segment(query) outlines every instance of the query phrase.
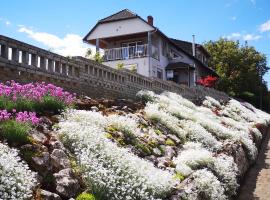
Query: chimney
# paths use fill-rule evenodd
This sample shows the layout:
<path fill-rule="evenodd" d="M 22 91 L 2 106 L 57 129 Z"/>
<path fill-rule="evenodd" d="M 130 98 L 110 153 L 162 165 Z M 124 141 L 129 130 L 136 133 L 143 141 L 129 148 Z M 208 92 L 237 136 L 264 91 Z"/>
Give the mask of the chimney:
<path fill-rule="evenodd" d="M 195 35 L 192 35 L 193 39 L 192 46 L 192 54 L 195 58 Z"/>
<path fill-rule="evenodd" d="M 147 18 L 147 23 L 152 26 L 153 26 L 153 18 L 150 14 Z"/>

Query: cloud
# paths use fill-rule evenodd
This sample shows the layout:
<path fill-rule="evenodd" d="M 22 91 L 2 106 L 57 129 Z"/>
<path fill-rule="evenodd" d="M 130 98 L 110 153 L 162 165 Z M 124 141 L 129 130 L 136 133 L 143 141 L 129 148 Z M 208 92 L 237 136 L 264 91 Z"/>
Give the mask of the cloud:
<path fill-rule="evenodd" d="M 256 0 L 250 0 L 250 1 L 254 6 L 256 4 Z"/>
<path fill-rule="evenodd" d="M 0 17 L 0 21 L 2 21 L 6 26 L 10 26 L 11 24 L 12 23 L 8 20 L 4 18 Z"/>
<path fill-rule="evenodd" d="M 223 37 L 226 38 L 230 40 L 239 40 L 250 41 L 254 41 L 258 40 L 262 37 L 261 35 L 249 34 L 242 34 L 238 32 L 236 32 L 229 35 Z"/>
<path fill-rule="evenodd" d="M 262 32 L 269 31 L 270 29 L 270 19 L 264 23 L 260 25 L 259 30 Z"/>
<path fill-rule="evenodd" d="M 260 35 L 246 34 L 247 35 L 243 35 L 243 40 L 247 41 L 256 40 L 260 39 L 262 36 Z"/>
<path fill-rule="evenodd" d="M 235 21 L 237 20 L 237 17 L 236 16 L 232 16 L 230 19 L 230 20 Z"/>
<path fill-rule="evenodd" d="M 54 52 L 65 56 L 84 56 L 87 49 L 91 48 L 93 53 L 96 49 L 92 46 L 87 45 L 82 42 L 82 37 L 76 34 L 72 34 L 72 33 L 67 34 L 62 38 L 59 37 L 55 35 L 45 32 L 37 32 L 30 28 L 28 28 L 22 25 L 20 25 L 18 30 L 19 32 L 27 34 L 28 37 L 33 39 L 36 41 L 41 43 L 47 47 Z"/>

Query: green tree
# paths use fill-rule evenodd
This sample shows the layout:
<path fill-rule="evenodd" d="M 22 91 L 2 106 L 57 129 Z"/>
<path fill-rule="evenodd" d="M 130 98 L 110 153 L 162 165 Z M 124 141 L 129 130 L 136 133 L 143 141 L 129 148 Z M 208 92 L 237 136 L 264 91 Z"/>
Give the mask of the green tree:
<path fill-rule="evenodd" d="M 253 47 L 246 44 L 244 45 L 240 45 L 239 41 L 233 41 L 225 39 L 220 39 L 217 41 L 207 41 L 204 45 L 208 52 L 210 53 L 211 57 L 209 61 L 209 66 L 216 70 L 217 73 L 220 77 L 216 87 L 232 96 L 240 98 L 253 104 L 259 108 L 262 103 L 264 110 L 269 110 L 268 106 L 269 102 L 269 95 L 265 81 L 263 80 L 263 76 L 269 69 L 267 66 L 267 60 L 265 55 L 259 52 Z"/>

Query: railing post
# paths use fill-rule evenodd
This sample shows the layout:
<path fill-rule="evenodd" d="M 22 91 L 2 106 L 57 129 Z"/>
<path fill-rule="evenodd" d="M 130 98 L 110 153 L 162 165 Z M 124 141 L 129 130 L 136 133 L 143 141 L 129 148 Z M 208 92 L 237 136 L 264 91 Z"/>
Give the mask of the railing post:
<path fill-rule="evenodd" d="M 8 46 L 6 45 L 1 44 L 1 57 L 4 58 L 8 59 Z"/>
<path fill-rule="evenodd" d="M 22 51 L 22 63 L 28 65 L 29 61 L 29 53 L 25 51 Z"/>
<path fill-rule="evenodd" d="M 36 54 L 31 54 L 31 65 L 35 67 L 37 67 L 38 63 L 38 58 Z"/>
<path fill-rule="evenodd" d="M 12 61 L 19 62 L 19 50 L 16 48 L 12 48 Z"/>

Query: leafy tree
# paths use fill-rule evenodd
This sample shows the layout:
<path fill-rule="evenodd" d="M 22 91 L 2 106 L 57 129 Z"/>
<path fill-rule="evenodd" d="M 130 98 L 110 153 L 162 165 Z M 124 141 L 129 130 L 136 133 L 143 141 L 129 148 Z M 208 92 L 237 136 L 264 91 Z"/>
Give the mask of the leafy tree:
<path fill-rule="evenodd" d="M 232 96 L 240 98 L 253 104 L 258 107 L 262 104 L 263 108 L 269 112 L 269 93 L 265 81 L 263 80 L 263 76 L 269 69 L 267 66 L 267 60 L 265 55 L 259 52 L 253 47 L 246 44 L 244 45 L 240 45 L 239 41 L 233 41 L 221 38 L 217 41 L 207 41 L 204 45 L 208 52 L 210 53 L 211 57 L 209 61 L 209 65 L 215 69 L 217 73 L 220 77 L 216 87 Z"/>
<path fill-rule="evenodd" d="M 92 52 L 93 51 L 89 48 L 88 48 L 85 54 L 86 59 L 87 58 L 91 58 Z"/>

